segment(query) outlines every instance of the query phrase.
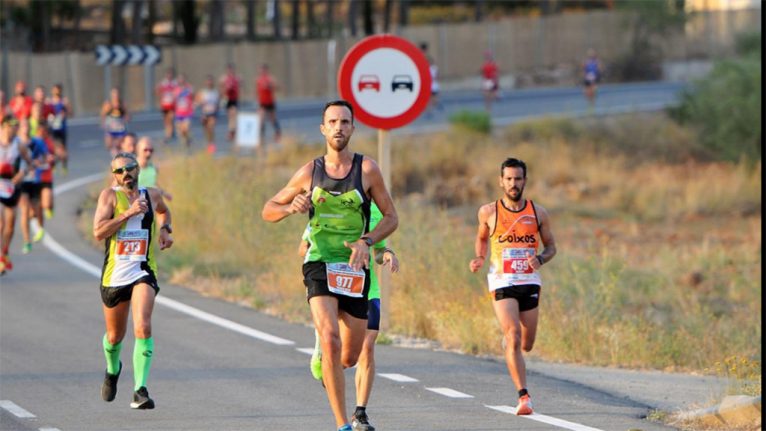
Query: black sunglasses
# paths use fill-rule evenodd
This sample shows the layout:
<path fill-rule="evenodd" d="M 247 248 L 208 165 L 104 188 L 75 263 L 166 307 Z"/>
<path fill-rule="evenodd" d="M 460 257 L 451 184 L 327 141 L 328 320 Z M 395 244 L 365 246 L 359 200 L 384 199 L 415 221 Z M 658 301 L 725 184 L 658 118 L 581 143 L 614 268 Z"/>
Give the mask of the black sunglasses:
<path fill-rule="evenodd" d="M 138 163 L 131 163 L 122 167 L 111 170 L 113 174 L 121 175 L 125 173 L 125 172 L 129 172 L 133 171 L 138 167 Z"/>

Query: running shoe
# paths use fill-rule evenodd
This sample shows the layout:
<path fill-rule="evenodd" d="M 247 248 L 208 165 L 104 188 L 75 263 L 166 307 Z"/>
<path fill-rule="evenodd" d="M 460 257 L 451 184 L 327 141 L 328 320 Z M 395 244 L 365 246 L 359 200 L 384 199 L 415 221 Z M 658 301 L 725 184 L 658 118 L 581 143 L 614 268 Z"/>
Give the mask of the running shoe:
<path fill-rule="evenodd" d="M 116 395 L 117 389 L 117 382 L 121 373 L 122 367 L 122 362 L 120 361 L 119 365 L 120 367 L 116 375 L 109 374 L 108 371 L 105 374 L 104 380 L 102 385 L 101 392 L 102 399 L 107 402 L 110 402 L 114 400 Z"/>
<path fill-rule="evenodd" d="M 49 220 L 53 218 L 54 212 L 52 209 L 44 209 L 44 215 L 45 219 Z"/>
<path fill-rule="evenodd" d="M 525 395 L 519 398 L 517 408 L 516 415 L 529 415 L 533 413 L 531 397 L 529 395 Z"/>
<path fill-rule="evenodd" d="M 25 243 L 22 248 L 22 254 L 29 254 L 32 250 L 32 244 L 30 243 Z"/>
<path fill-rule="evenodd" d="M 352 431 L 375 431 L 375 427 L 370 424 L 367 416 L 365 412 L 355 412 L 352 421 Z"/>
<path fill-rule="evenodd" d="M 6 271 L 10 271 L 13 269 L 13 265 L 9 257 L 7 255 L 3 257 L 4 261 L 5 269 Z"/>
<path fill-rule="evenodd" d="M 45 234 L 45 230 L 42 228 L 38 228 L 33 237 L 33 242 L 38 242 L 42 240 Z"/>
<path fill-rule="evenodd" d="M 337 431 L 353 431 L 353 429 L 350 425 L 346 424 L 337 429 L 339 430 Z"/>
<path fill-rule="evenodd" d="M 154 402 L 149 396 L 148 392 L 146 387 L 143 386 L 133 393 L 133 400 L 130 405 L 131 408 L 136 409 L 152 409 L 155 407 Z"/>
<path fill-rule="evenodd" d="M 321 349 L 315 349 L 312 355 L 310 363 L 310 367 L 312 375 L 316 380 L 321 381 L 323 380 L 322 369 L 322 356 Z"/>
<path fill-rule="evenodd" d="M 1 256 L 3 257 L 0 257 L 0 275 L 1 275 L 5 274 L 6 270 L 5 256 Z"/>

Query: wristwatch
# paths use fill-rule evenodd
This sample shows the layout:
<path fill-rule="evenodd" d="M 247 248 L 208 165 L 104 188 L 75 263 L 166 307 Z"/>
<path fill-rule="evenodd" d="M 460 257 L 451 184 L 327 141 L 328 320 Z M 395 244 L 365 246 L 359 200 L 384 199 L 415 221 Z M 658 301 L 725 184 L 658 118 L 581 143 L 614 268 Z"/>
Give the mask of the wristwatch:
<path fill-rule="evenodd" d="M 367 236 L 363 236 L 359 238 L 362 240 L 363 240 L 368 247 L 372 247 L 372 246 L 374 243 L 373 239 Z"/>
<path fill-rule="evenodd" d="M 160 230 L 163 229 L 167 230 L 168 233 L 172 233 L 172 229 L 170 224 L 168 223 L 164 224 L 160 227 Z"/>

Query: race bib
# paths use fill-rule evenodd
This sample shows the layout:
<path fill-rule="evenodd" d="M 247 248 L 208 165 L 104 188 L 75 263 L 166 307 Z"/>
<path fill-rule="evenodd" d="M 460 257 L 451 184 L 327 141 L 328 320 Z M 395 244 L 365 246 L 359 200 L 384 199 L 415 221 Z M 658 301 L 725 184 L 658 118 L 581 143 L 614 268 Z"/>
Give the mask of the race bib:
<path fill-rule="evenodd" d="M 366 273 L 362 270 L 358 271 L 353 270 L 347 263 L 326 263 L 327 273 L 327 281 L 330 292 L 351 297 L 360 298 L 364 296 L 364 289 Z"/>
<path fill-rule="evenodd" d="M 505 248 L 502 252 L 503 273 L 510 274 L 529 274 L 534 272 L 534 270 L 530 265 L 528 260 L 530 252 L 534 252 L 529 248 Z"/>
<path fill-rule="evenodd" d="M 188 110 L 191 105 L 190 100 L 186 97 L 182 97 L 178 99 L 176 106 L 178 111 L 183 111 Z"/>
<path fill-rule="evenodd" d="M 124 123 L 122 119 L 118 117 L 107 117 L 106 122 L 106 127 L 108 131 L 113 132 L 125 132 L 125 127 Z"/>
<path fill-rule="evenodd" d="M 172 105 L 174 102 L 174 96 L 172 93 L 166 92 L 162 94 L 161 99 L 161 103 L 164 105 Z"/>
<path fill-rule="evenodd" d="M 588 72 L 587 74 L 586 72 L 586 80 L 592 82 L 594 82 L 596 79 L 596 74 L 592 72 Z"/>
<path fill-rule="evenodd" d="M 53 130 L 60 130 L 63 128 L 64 118 L 65 118 L 63 114 L 59 112 L 59 114 L 48 116 L 50 117 L 49 121 L 50 125 Z"/>
<path fill-rule="evenodd" d="M 142 262 L 147 260 L 147 255 L 149 234 L 147 229 L 139 229 L 135 230 L 122 230 L 117 232 L 117 240 L 115 256 L 117 260 L 121 261 Z"/>
<path fill-rule="evenodd" d="M 10 179 L 0 179 L 0 198 L 7 199 L 13 196 L 15 190 L 15 186 Z"/>

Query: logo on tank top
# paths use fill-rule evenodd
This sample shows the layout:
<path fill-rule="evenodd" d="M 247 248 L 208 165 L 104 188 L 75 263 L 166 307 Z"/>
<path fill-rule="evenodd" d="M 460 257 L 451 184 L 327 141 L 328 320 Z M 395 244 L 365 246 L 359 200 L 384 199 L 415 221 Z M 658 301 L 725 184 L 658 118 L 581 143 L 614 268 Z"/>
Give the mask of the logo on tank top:
<path fill-rule="evenodd" d="M 503 243 L 503 242 L 518 243 L 534 243 L 536 239 L 534 235 L 530 234 L 522 235 L 517 235 L 513 232 L 506 235 L 500 235 L 498 238 L 498 242 Z"/>

